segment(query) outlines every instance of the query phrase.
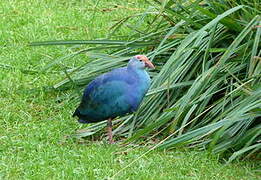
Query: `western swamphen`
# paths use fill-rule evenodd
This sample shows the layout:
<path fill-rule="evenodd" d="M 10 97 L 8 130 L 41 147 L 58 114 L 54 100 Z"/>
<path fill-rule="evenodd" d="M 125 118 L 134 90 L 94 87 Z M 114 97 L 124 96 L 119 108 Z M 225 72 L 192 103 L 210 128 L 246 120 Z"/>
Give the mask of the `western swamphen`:
<path fill-rule="evenodd" d="M 149 88 L 150 84 L 150 78 L 148 74 L 145 70 L 146 67 L 150 68 L 154 68 L 154 66 L 145 55 L 136 55 L 129 60 L 127 67 L 119 68 L 113 70 L 107 73 L 103 74 L 99 76 L 88 84 L 84 91 L 81 102 L 78 108 L 74 112 L 73 116 L 78 116 L 80 123 L 92 123 L 107 120 L 109 143 L 113 143 L 112 134 L 112 119 L 118 116 L 121 116 L 130 113 L 135 112 L 138 108 L 142 100 Z"/>

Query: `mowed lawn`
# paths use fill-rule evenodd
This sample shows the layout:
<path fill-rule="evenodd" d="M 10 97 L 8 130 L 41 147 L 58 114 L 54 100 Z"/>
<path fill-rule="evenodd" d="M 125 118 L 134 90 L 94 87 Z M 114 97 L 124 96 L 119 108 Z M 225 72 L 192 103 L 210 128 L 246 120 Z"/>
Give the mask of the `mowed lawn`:
<path fill-rule="evenodd" d="M 151 152 L 141 158 L 127 168 L 122 169 L 147 151 L 147 147 L 134 148 L 115 145 L 109 145 L 103 142 L 88 142 L 84 143 L 71 139 L 64 138 L 87 125 L 79 125 L 71 116 L 77 104 L 66 97 L 71 92 L 53 92 L 49 93 L 41 91 L 41 87 L 51 85 L 65 77 L 61 70 L 66 67 L 72 67 L 88 61 L 88 57 L 83 55 L 65 61 L 52 69 L 45 71 L 44 67 L 55 59 L 71 51 L 65 46 L 29 47 L 28 42 L 50 40 L 81 39 L 90 39 L 105 38 L 111 26 L 124 17 L 145 11 L 149 6 L 141 0 L 115 1 L 103 0 L 98 1 L 90 0 L 30 0 L 6 0 L 0 2 L 0 108 L 0 179 L 108 179 L 229 179 L 260 179 L 259 162 L 251 161 L 238 161 L 228 165 L 218 160 L 217 156 L 205 152 L 184 150 L 162 151 Z M 118 35 L 125 35 L 132 30 L 127 27 L 123 27 L 118 31 Z M 56 99 L 62 95 L 66 98 L 59 104 Z M 38 91 L 29 91 L 34 88 L 38 88 Z"/>

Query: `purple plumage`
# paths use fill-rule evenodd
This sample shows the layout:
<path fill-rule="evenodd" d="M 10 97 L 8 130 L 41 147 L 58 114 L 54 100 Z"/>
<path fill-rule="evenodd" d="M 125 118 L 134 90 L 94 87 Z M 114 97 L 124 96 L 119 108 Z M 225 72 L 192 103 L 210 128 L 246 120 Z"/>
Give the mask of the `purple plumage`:
<path fill-rule="evenodd" d="M 87 87 L 85 88 L 81 103 L 72 116 L 78 116 L 80 123 L 86 123 L 97 122 L 108 119 L 110 121 L 115 117 L 124 115 L 136 111 L 140 104 L 144 96 L 148 90 L 150 85 L 150 78 L 146 71 L 145 72 L 145 67 L 154 68 L 153 64 L 149 61 L 147 57 L 143 55 L 137 55 L 130 59 L 127 67 L 121 68 L 116 69 L 112 71 L 99 76 L 87 85 Z M 110 140 L 112 143 L 112 136 Z M 111 126 L 111 123 L 107 124 Z"/>

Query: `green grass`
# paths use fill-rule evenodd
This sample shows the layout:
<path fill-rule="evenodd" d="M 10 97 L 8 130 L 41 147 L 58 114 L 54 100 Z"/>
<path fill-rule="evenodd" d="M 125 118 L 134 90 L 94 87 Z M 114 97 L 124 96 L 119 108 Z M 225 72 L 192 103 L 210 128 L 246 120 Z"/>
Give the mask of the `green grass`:
<path fill-rule="evenodd" d="M 115 145 L 111 146 L 100 143 L 83 143 L 70 139 L 66 140 L 65 137 L 84 127 L 76 122 L 71 115 L 78 102 L 73 102 L 68 99 L 59 103 L 55 100 L 62 95 L 69 96 L 69 92 L 57 93 L 48 93 L 41 91 L 35 92 L 28 90 L 54 84 L 64 77 L 64 74 L 54 73 L 55 68 L 44 73 L 25 73 L 24 70 L 29 70 L 39 72 L 54 59 L 71 51 L 64 47 L 30 47 L 26 45 L 32 41 L 78 39 L 90 39 L 105 38 L 110 27 L 118 20 L 126 16 L 146 10 L 147 5 L 140 1 L 109 1 L 101 0 L 97 6 L 95 1 L 70 1 L 63 0 L 47 1 L 30 1 L 14 0 L 0 2 L 0 44 L 1 48 L 0 55 L 0 140 L 0 179 L 104 179 L 112 176 L 131 162 L 147 151 L 147 148 L 128 148 Z M 160 151 L 150 153 L 142 158 L 114 178 L 119 179 L 242 179 L 258 179 L 258 164 L 254 162 L 237 162 L 227 165 L 222 164 L 215 155 L 210 155 L 206 152 L 186 151 L 172 151 L 166 152 Z M 61 63 L 56 68 L 71 67 L 85 63 L 89 59 L 83 55 Z M 126 27 L 122 27 L 118 32 L 120 36 L 132 31 Z M 99 11 L 93 11 L 96 7 Z M 116 3 L 118 8 L 114 8 Z"/>
<path fill-rule="evenodd" d="M 35 144 L 29 144 L 25 147 L 17 148 L 8 151 L 3 159 L 4 163 L 0 165 L 5 168 L 0 173 L 7 179 L 17 179 L 22 176 L 25 179 L 104 179 L 107 177 L 111 177 L 121 169 L 144 152 L 144 149 L 128 150 L 123 150 L 116 146 L 112 146 L 95 144 L 90 145 L 70 143 L 61 144 L 53 143 L 55 144 L 38 142 Z M 210 156 L 206 153 L 190 152 L 154 152 L 144 157 L 135 163 L 129 168 L 117 175 L 114 179 L 202 179 L 257 179 L 258 177 L 253 171 L 253 165 L 244 163 L 231 164 L 227 166 L 220 164 L 217 158 Z"/>

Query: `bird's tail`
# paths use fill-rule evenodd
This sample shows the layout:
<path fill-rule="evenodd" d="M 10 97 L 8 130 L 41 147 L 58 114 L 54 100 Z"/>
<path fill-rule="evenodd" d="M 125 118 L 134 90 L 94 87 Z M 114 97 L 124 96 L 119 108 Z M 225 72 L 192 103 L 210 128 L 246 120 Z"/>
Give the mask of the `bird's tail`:
<path fill-rule="evenodd" d="M 77 108 L 73 114 L 72 117 L 76 117 L 75 116 L 79 117 L 80 116 L 80 112 L 78 108 Z"/>
<path fill-rule="evenodd" d="M 87 117 L 85 115 L 81 114 L 80 110 L 77 108 L 73 114 L 72 116 L 75 117 L 76 115 L 79 119 L 78 120 L 79 123 L 90 123 L 87 119 Z"/>

